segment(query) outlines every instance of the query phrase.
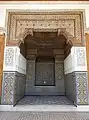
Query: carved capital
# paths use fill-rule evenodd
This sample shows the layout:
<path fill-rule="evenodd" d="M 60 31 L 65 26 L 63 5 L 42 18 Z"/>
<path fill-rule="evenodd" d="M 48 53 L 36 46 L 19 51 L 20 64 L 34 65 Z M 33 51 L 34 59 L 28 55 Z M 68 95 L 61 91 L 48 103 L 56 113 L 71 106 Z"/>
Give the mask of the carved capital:
<path fill-rule="evenodd" d="M 64 54 L 64 50 L 62 49 L 54 49 L 53 52 L 54 55 L 57 55 Z"/>
<path fill-rule="evenodd" d="M 27 58 L 31 60 L 35 60 L 37 56 L 37 49 L 28 49 L 27 54 Z"/>
<path fill-rule="evenodd" d="M 60 62 L 62 61 L 63 63 L 64 59 L 64 55 L 60 54 L 62 55 L 55 55 L 55 62 L 59 61 L 57 62 L 61 61 Z"/>
<path fill-rule="evenodd" d="M 30 53 L 27 57 L 27 59 L 32 60 L 36 60 L 36 55 L 30 55 Z"/>
<path fill-rule="evenodd" d="M 53 53 L 55 60 L 59 60 L 57 61 L 61 60 L 64 60 L 64 50 L 62 49 L 63 50 L 55 49 L 54 48 Z"/>

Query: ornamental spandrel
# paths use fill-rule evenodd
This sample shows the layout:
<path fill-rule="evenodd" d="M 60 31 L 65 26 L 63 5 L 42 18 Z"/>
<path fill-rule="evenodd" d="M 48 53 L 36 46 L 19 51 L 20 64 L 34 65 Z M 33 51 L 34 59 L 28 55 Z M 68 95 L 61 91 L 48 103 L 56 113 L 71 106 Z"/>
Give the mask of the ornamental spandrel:
<path fill-rule="evenodd" d="M 84 37 L 84 27 L 82 23 L 83 21 L 83 10 L 82 12 L 76 11 L 75 12 L 71 11 L 64 11 L 66 12 L 60 11 L 62 12 L 9 12 L 8 17 L 9 18 L 8 21 L 9 25 L 8 23 L 8 40 L 20 40 L 24 39 L 24 35 L 25 36 L 28 34 L 34 35 L 32 34 L 36 31 L 43 32 L 51 32 L 49 31 L 53 32 L 57 31 L 57 33 L 60 29 L 60 31 L 64 29 L 65 29 L 67 35 L 71 37 L 70 38 L 73 44 L 75 44 L 75 43 L 79 44 L 83 43 Z"/>

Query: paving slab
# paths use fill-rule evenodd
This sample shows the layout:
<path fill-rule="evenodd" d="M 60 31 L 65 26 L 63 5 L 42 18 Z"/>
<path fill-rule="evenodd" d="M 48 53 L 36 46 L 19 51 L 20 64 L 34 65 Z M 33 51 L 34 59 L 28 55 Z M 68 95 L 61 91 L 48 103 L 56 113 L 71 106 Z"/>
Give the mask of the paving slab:
<path fill-rule="evenodd" d="M 0 120 L 89 120 L 89 112 L 0 112 Z"/>

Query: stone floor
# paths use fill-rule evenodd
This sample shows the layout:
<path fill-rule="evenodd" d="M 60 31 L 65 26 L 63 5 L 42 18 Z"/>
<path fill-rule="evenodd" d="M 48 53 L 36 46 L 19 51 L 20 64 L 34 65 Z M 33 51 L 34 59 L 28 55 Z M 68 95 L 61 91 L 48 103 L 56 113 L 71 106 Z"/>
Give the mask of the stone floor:
<path fill-rule="evenodd" d="M 49 105 L 73 105 L 73 104 L 67 97 L 63 96 L 26 96 L 24 97 L 16 104 L 21 105 L 46 105 L 44 104 Z"/>
<path fill-rule="evenodd" d="M 0 120 L 89 120 L 89 112 L 0 112 Z"/>

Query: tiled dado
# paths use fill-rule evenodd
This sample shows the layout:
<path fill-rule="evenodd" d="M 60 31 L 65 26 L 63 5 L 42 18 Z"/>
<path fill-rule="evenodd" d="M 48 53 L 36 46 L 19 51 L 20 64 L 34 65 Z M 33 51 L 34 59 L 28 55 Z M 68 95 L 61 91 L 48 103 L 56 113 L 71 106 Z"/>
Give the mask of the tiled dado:
<path fill-rule="evenodd" d="M 2 94 L 2 98 L 1 102 L 2 104 L 11 105 L 15 105 L 18 100 L 24 96 L 25 90 L 25 75 L 17 72 L 4 72 L 3 75 L 3 79 Z"/>
<path fill-rule="evenodd" d="M 87 105 L 88 103 L 88 83 L 87 79 L 88 81 L 87 76 L 87 72 L 71 72 L 73 73 L 69 73 L 65 75 L 65 82 L 66 94 L 68 97 L 69 98 L 73 101 L 75 105 Z"/>
<path fill-rule="evenodd" d="M 75 76 L 76 86 L 76 99 L 77 105 L 89 104 L 88 103 L 88 79 L 87 72 L 75 72 Z"/>

